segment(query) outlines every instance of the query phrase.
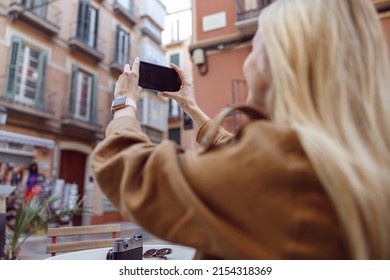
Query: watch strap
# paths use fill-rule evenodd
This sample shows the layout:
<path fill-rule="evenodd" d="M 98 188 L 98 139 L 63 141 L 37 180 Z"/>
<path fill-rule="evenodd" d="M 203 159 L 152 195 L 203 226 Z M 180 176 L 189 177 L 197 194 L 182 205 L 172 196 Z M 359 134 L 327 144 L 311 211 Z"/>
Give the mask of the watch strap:
<path fill-rule="evenodd" d="M 115 99 L 112 101 L 111 110 L 113 114 L 116 111 L 129 106 L 133 107 L 136 111 L 137 110 L 137 106 L 135 101 L 130 98 L 124 97 L 120 97 Z"/>

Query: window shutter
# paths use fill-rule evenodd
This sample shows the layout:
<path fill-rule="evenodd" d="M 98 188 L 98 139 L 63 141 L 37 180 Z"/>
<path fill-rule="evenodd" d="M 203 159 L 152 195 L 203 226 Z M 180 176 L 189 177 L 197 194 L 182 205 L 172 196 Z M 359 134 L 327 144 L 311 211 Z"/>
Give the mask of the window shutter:
<path fill-rule="evenodd" d="M 121 29 L 119 24 L 117 25 L 116 26 L 116 34 L 115 51 L 115 60 L 114 62 L 119 64 L 120 63 L 119 58 L 119 45 L 120 31 Z"/>
<path fill-rule="evenodd" d="M 70 92 L 69 104 L 68 111 L 69 116 L 74 116 L 75 114 L 76 101 L 77 91 L 78 70 L 78 67 L 75 63 L 72 67 L 71 81 Z"/>
<path fill-rule="evenodd" d="M 88 2 L 81 0 L 80 0 L 79 4 L 78 15 L 77 26 L 77 30 L 76 37 L 79 39 L 85 39 L 85 26 L 87 11 Z"/>
<path fill-rule="evenodd" d="M 19 63 L 19 54 L 21 50 L 21 38 L 16 36 L 14 36 L 11 40 L 11 45 L 8 60 L 8 64 L 7 69 L 8 69 L 5 81 L 5 97 L 8 99 L 13 100 L 15 94 L 16 86 L 17 74 L 18 76 L 17 70 L 17 66 Z"/>
<path fill-rule="evenodd" d="M 47 75 L 47 57 L 48 55 L 46 50 L 42 50 L 40 53 L 39 58 L 39 67 L 38 72 L 39 70 L 38 77 L 37 85 L 36 98 L 36 104 L 38 108 L 43 109 L 44 107 L 45 92 Z"/>
<path fill-rule="evenodd" d="M 97 104 L 99 92 L 98 89 L 98 75 L 93 75 L 92 79 L 93 89 L 92 87 L 91 101 L 91 105 L 90 103 L 91 109 L 91 114 L 90 119 L 91 123 L 97 124 L 97 110 L 98 104 Z"/>
<path fill-rule="evenodd" d="M 125 42 L 124 59 L 125 59 L 124 64 L 130 63 L 129 59 L 129 55 L 130 41 L 130 34 L 128 33 L 127 32 L 125 38 Z"/>
<path fill-rule="evenodd" d="M 99 11 L 100 10 L 96 9 L 96 15 L 95 13 L 96 18 L 95 19 L 94 38 L 94 48 L 98 49 L 98 40 L 97 42 L 98 34 L 99 18 Z M 101 47 L 100 45 L 99 47 Z"/>
<path fill-rule="evenodd" d="M 111 87 L 112 99 L 113 101 L 115 98 L 115 89 L 116 83 L 114 82 Z"/>

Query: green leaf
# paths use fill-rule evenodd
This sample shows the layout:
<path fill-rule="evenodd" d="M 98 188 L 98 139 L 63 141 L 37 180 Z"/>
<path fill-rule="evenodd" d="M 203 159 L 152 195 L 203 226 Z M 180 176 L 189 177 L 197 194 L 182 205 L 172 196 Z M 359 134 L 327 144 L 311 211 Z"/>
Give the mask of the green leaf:
<path fill-rule="evenodd" d="M 12 252 L 6 252 L 6 255 L 16 256 L 20 248 L 29 236 L 39 230 L 47 230 L 48 225 L 65 216 L 71 216 L 91 211 L 80 206 L 82 202 L 78 203 L 73 209 L 61 209 L 57 212 L 51 211 L 50 206 L 52 203 L 59 199 L 57 196 L 52 196 L 42 201 L 36 196 L 26 203 L 22 203 L 16 210 L 15 223 L 12 227 L 8 228 L 12 231 L 7 234 L 8 246 L 5 247 Z"/>

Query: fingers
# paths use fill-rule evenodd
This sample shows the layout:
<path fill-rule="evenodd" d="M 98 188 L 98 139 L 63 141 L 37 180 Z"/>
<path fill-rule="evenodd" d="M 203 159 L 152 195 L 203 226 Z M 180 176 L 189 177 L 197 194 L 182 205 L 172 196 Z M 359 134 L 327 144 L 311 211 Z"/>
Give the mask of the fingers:
<path fill-rule="evenodd" d="M 139 70 L 140 61 L 139 57 L 136 57 L 133 63 L 132 67 L 132 71 L 136 73 L 138 76 Z"/>
<path fill-rule="evenodd" d="M 138 76 L 139 70 L 140 61 L 139 57 L 136 57 L 132 65 L 132 67 L 130 67 L 130 64 L 125 64 L 123 74 L 128 73 L 126 74 L 130 74 L 131 71 L 137 74 Z"/>
<path fill-rule="evenodd" d="M 166 92 L 159 92 L 158 95 L 162 97 L 169 98 L 170 98 L 178 102 L 182 102 L 183 101 L 183 97 L 179 94 L 176 92 L 168 92 L 164 91 Z"/>
<path fill-rule="evenodd" d="M 122 72 L 126 73 L 130 73 L 131 71 L 129 63 L 128 65 L 127 63 L 124 67 L 124 71 Z"/>
<path fill-rule="evenodd" d="M 186 85 L 190 83 L 188 81 L 186 75 L 179 67 L 172 63 L 171 62 L 171 67 L 177 72 L 181 80 L 182 85 Z"/>
<path fill-rule="evenodd" d="M 160 96 L 172 98 L 174 95 L 170 92 L 159 92 L 158 95 Z"/>

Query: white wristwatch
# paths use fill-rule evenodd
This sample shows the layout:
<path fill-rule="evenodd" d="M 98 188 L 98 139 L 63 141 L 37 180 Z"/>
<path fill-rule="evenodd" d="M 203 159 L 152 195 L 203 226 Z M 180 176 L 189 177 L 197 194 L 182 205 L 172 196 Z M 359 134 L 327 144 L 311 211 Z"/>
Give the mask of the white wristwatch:
<path fill-rule="evenodd" d="M 111 108 L 111 112 L 113 113 L 118 110 L 129 106 L 133 107 L 136 111 L 137 110 L 137 106 L 135 101 L 129 98 L 125 97 L 121 97 L 114 99 L 112 102 Z"/>

